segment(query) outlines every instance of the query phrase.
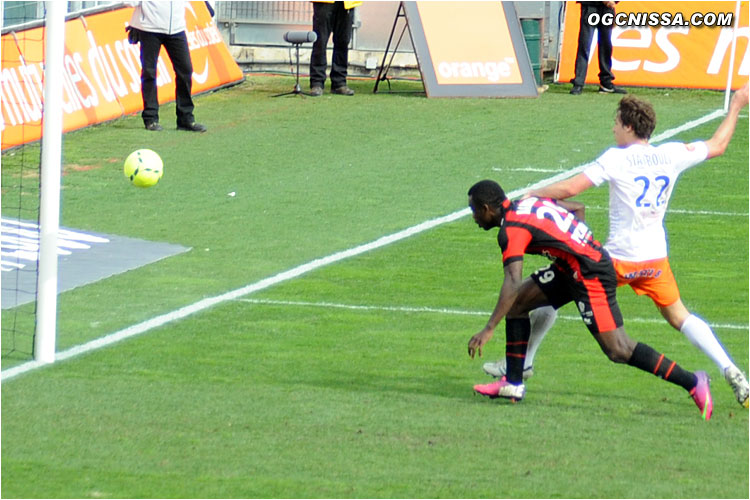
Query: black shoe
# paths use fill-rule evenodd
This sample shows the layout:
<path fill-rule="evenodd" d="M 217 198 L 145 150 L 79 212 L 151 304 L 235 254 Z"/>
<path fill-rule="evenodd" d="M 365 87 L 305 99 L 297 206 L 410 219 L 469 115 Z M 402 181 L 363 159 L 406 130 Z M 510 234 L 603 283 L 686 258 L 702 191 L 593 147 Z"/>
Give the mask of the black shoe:
<path fill-rule="evenodd" d="M 161 125 L 157 122 L 152 122 L 145 124 L 145 128 L 150 131 L 162 131 L 163 129 Z"/>
<path fill-rule="evenodd" d="M 599 93 L 606 94 L 627 94 L 627 91 L 619 87 L 613 85 L 610 87 L 606 87 L 600 84 L 599 89 Z"/>
<path fill-rule="evenodd" d="M 310 96 L 314 97 L 318 97 L 323 95 L 323 88 L 319 86 L 312 86 L 310 90 Z"/>
<path fill-rule="evenodd" d="M 352 96 L 354 95 L 354 91 L 352 89 L 345 85 L 332 89 L 332 93 L 341 95 Z"/>
<path fill-rule="evenodd" d="M 196 132 L 202 132 L 200 133 L 207 131 L 207 128 L 203 125 L 196 122 L 194 122 L 188 125 L 179 125 L 177 126 L 177 130 L 189 131 Z"/>
<path fill-rule="evenodd" d="M 570 92 L 571 95 L 579 95 L 582 93 L 583 87 L 584 86 L 578 85 L 573 85 L 573 87 Z"/>

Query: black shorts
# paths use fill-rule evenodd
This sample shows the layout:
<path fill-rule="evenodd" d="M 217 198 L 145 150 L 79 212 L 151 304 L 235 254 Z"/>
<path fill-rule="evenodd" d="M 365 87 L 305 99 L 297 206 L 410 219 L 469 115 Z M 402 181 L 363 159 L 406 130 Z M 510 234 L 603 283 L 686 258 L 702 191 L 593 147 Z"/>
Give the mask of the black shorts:
<path fill-rule="evenodd" d="M 557 309 L 570 302 L 575 301 L 579 312 L 584 322 L 591 333 L 596 334 L 613 330 L 624 325 L 622 316 L 616 300 L 617 277 L 609 259 L 601 263 L 600 268 L 577 280 L 568 272 L 555 263 L 536 271 L 531 275 L 531 279 L 538 285 L 552 306 Z"/>

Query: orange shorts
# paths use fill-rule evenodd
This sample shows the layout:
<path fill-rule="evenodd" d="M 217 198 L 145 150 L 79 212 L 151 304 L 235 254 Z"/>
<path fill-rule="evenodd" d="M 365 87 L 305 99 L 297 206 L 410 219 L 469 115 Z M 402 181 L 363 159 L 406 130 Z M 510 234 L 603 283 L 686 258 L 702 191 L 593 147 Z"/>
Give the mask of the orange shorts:
<path fill-rule="evenodd" d="M 681 296 L 667 258 L 638 262 L 622 261 L 612 258 L 618 281 L 618 286 L 630 285 L 637 295 L 648 295 L 659 307 L 665 307 L 674 304 Z"/>

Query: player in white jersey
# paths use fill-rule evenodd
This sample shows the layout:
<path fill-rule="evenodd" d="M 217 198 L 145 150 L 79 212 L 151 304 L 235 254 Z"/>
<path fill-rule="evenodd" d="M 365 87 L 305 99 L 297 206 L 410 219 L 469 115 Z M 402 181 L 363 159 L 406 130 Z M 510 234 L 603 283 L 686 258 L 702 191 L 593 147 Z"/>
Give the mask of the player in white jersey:
<path fill-rule="evenodd" d="M 610 189 L 609 211 L 611 224 L 606 247 L 612 257 L 627 261 L 643 261 L 667 257 L 666 235 L 663 222 L 669 200 L 678 176 L 685 170 L 705 160 L 708 152 L 705 143 L 700 142 L 693 145 L 678 143 L 668 143 L 657 146 L 637 143 L 623 148 L 615 147 L 608 150 L 584 170 L 582 175 L 593 185 L 598 186 L 609 181 Z"/>
<path fill-rule="evenodd" d="M 723 154 L 733 136 L 740 111 L 748 104 L 748 84 L 734 94 L 727 115 L 709 140 L 687 144 L 674 142 L 653 147 L 648 141 L 655 127 L 655 114 L 650 104 L 629 95 L 620 101 L 614 122 L 613 135 L 617 146 L 609 149 L 577 175 L 544 188 L 532 191 L 527 195 L 557 199 L 570 198 L 589 188 L 608 182 L 610 194 L 609 209 L 610 233 L 605 247 L 614 261 L 619 286 L 629 284 L 638 295 L 649 295 L 670 325 L 681 332 L 716 364 L 733 390 L 738 401 L 743 407 L 748 408 L 748 381 L 726 352 L 707 323 L 689 311 L 683 303 L 668 260 L 666 235 L 663 220 L 677 178 L 685 170 L 706 160 Z M 524 372 L 525 378 L 532 375 L 533 357 L 546 332 L 554 322 L 557 313 L 550 306 L 536 310 L 532 315 L 532 328 Z M 504 376 L 505 362 L 488 363 L 483 367 L 489 375 Z"/>

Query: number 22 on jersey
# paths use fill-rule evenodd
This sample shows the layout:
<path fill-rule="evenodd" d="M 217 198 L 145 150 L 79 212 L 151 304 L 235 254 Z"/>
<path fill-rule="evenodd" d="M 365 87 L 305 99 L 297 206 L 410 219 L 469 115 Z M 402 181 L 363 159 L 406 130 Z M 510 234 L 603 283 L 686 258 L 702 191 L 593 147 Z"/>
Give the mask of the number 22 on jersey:
<path fill-rule="evenodd" d="M 652 180 L 645 176 L 638 176 L 634 178 L 634 182 L 642 185 L 642 191 L 636 199 L 635 203 L 636 207 L 642 207 L 646 208 L 651 206 L 651 202 L 644 200 L 649 192 L 649 189 L 657 189 L 658 193 L 655 199 L 655 206 L 659 207 L 667 203 L 667 198 L 665 194 L 670 183 L 670 178 L 662 175 L 661 176 L 657 176 Z"/>
<path fill-rule="evenodd" d="M 530 215 L 533 211 L 539 219 L 547 219 L 552 220 L 561 231 L 568 234 L 571 239 L 576 243 L 582 245 L 591 237 L 591 232 L 585 223 L 576 220 L 574 215 L 565 209 L 547 200 L 540 200 L 534 197 L 524 199 L 520 202 L 517 209 L 517 213 L 521 215 Z M 541 203 L 536 204 L 537 200 Z M 576 224 L 573 224 L 575 220 Z"/>

